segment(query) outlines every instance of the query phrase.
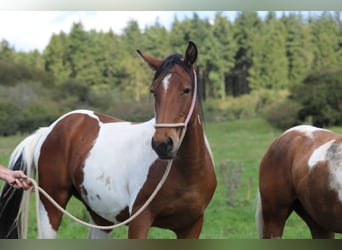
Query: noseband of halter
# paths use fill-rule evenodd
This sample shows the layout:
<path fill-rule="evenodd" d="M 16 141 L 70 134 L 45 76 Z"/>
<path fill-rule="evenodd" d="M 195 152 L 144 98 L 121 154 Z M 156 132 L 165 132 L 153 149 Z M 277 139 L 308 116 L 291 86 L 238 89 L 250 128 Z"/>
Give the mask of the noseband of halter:
<path fill-rule="evenodd" d="M 178 128 L 176 127 L 186 128 L 190 120 L 194 110 L 196 100 L 197 90 L 197 81 L 196 72 L 194 68 L 193 72 L 194 76 L 194 88 L 191 105 L 187 116 L 184 122 L 182 123 L 157 123 L 153 126 L 156 128 Z"/>

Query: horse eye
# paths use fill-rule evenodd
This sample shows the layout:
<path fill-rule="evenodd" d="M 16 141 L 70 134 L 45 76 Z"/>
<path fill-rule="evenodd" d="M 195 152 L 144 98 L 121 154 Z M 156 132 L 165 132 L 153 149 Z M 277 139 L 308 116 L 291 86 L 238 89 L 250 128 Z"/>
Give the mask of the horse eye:
<path fill-rule="evenodd" d="M 192 91 L 191 90 L 190 88 L 186 88 L 186 90 L 185 88 L 183 92 L 185 93 L 183 94 L 188 94 Z"/>

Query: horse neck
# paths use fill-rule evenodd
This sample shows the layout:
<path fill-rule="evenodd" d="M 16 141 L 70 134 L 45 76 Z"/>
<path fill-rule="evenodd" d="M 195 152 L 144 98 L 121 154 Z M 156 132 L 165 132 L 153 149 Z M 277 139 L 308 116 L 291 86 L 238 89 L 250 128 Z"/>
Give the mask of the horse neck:
<path fill-rule="evenodd" d="M 199 116 L 198 109 L 198 105 L 196 105 L 194 112 L 187 126 L 187 129 L 183 140 L 178 152 L 179 157 L 178 158 L 181 162 L 186 162 L 188 166 L 196 168 L 198 164 L 194 164 L 202 160 L 205 156 L 205 152 L 207 149 L 205 141 L 203 128 L 202 123 Z"/>

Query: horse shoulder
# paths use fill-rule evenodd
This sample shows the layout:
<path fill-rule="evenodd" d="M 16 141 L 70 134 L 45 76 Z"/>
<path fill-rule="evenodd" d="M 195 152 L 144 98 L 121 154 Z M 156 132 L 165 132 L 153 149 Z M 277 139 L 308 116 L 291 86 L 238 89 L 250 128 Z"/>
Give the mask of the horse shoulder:
<path fill-rule="evenodd" d="M 134 124 L 129 122 L 119 122 L 103 124 L 100 129 L 99 134 L 84 164 L 84 180 L 82 184 L 84 191 L 84 195 L 91 207 L 100 213 L 99 208 L 105 203 L 110 207 L 111 215 L 102 215 L 111 220 L 118 212 L 127 207 L 131 210 L 134 201 L 139 191 L 146 180 L 148 171 L 153 162 L 157 159 L 157 156 L 150 146 L 150 139 L 154 131 L 154 121 L 147 122 Z M 98 193 L 102 193 L 100 204 L 96 199 Z"/>

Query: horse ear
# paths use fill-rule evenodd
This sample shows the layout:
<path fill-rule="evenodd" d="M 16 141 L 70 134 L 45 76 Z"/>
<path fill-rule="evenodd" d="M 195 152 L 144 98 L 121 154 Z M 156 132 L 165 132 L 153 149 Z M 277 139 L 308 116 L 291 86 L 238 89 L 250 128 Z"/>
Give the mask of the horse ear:
<path fill-rule="evenodd" d="M 189 66 L 193 65 L 196 62 L 197 58 L 197 54 L 198 54 L 196 45 L 191 41 L 190 40 L 187 48 L 185 54 L 184 62 Z"/>
<path fill-rule="evenodd" d="M 161 60 L 151 56 L 143 54 L 140 50 L 137 50 L 138 55 L 149 65 L 152 69 L 157 70 L 157 69 L 161 63 Z"/>

